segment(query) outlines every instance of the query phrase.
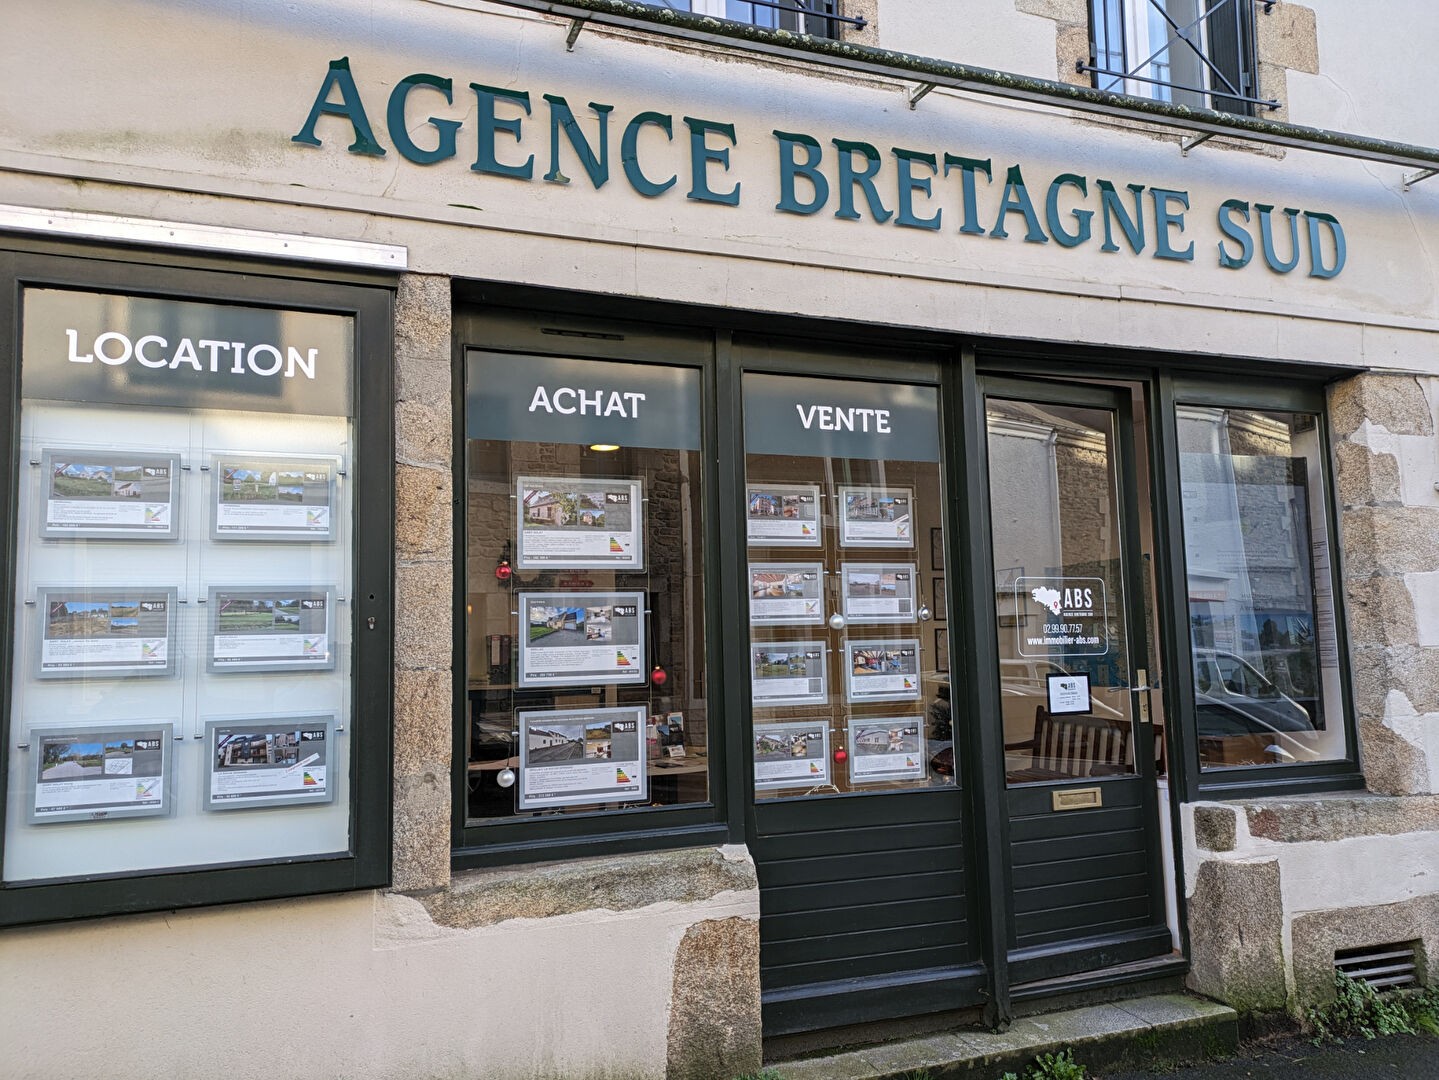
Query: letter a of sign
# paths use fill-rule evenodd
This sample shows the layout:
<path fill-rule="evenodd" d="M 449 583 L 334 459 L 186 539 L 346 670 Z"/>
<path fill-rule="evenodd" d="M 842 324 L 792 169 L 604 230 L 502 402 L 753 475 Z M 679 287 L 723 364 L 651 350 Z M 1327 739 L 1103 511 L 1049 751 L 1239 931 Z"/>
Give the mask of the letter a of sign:
<path fill-rule="evenodd" d="M 292 141 L 318 147 L 322 145 L 315 133 L 316 124 L 321 114 L 345 117 L 350 121 L 356 139 L 348 148 L 350 152 L 379 157 L 385 156 L 386 151 L 375 139 L 351 72 L 347 56 L 330 61 L 329 69 L 306 121 L 299 133 L 292 137 Z M 339 87 L 341 98 L 340 103 L 331 103 L 328 99 L 334 87 Z"/>

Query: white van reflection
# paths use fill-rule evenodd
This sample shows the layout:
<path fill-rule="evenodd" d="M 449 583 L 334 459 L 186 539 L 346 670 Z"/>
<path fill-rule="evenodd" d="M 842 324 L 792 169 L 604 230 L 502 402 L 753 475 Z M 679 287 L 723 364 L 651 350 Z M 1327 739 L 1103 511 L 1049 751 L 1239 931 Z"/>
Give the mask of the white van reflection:
<path fill-rule="evenodd" d="M 1252 664 L 1233 653 L 1211 649 L 1198 649 L 1193 652 L 1193 661 L 1197 730 L 1201 738 L 1234 738 L 1259 735 L 1268 736 L 1271 742 L 1263 750 L 1275 761 L 1314 761 L 1319 756 L 1304 737 L 1316 730 L 1308 710 L 1280 689 Z"/>

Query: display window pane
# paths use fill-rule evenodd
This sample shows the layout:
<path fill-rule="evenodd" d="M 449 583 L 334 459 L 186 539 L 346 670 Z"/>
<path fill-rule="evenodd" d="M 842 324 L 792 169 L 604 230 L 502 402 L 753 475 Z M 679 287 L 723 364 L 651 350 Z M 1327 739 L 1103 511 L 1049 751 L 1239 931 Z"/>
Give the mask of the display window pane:
<path fill-rule="evenodd" d="M 708 710 L 705 663 L 703 487 L 701 483 L 700 372 L 678 366 L 472 352 L 466 358 L 465 594 L 467 755 L 465 812 L 468 823 L 706 803 L 709 798 Z"/>
<path fill-rule="evenodd" d="M 350 850 L 351 605 L 353 590 L 353 378 L 355 321 L 348 316 L 52 288 L 24 292 L 11 715 L 17 746 L 9 756 L 4 868 L 7 883 L 346 853 Z"/>
<path fill-rule="evenodd" d="M 933 591 L 944 587 L 944 506 L 939 455 L 938 395 L 935 387 L 749 373 L 743 383 L 746 464 L 745 519 L 749 599 L 748 667 L 752 710 L 752 765 L 757 799 L 912 790 L 955 784 L 955 760 L 947 624 L 934 616 L 948 607 Z"/>
<path fill-rule="evenodd" d="M 1177 411 L 1191 656 L 1200 762 L 1205 769 L 1342 760 L 1347 756 L 1325 493 L 1325 465 L 1318 417 L 1312 414 L 1182 405 Z"/>

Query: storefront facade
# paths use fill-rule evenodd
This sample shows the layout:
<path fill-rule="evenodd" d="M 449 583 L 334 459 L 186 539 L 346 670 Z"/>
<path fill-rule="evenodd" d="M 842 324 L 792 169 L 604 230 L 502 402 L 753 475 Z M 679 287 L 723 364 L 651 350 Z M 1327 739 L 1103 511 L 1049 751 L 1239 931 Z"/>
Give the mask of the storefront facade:
<path fill-rule="evenodd" d="M 1439 199 L 1418 174 L 1439 132 L 1403 104 L 1404 73 L 1346 4 L 1237 4 L 1240 21 L 1201 34 L 1251 77 L 1218 104 L 1242 120 L 1155 103 L 1138 68 L 1118 84 L 1144 99 L 1081 93 L 1160 31 L 1120 5 L 993 0 L 960 24 L 939 4 L 869 5 L 797 27 L 840 42 L 798 40 L 747 4 L 744 29 L 627 4 L 452 3 L 175 6 L 60 3 L 18 14 L 5 86 L 0 198 L 8 638 L 0 1026 L 24 1076 L 244 1073 L 256 1048 L 211 1030 L 223 1010 L 303 1015 L 271 1071 L 363 1076 L 732 1076 L 788 1046 L 850 1043 L 929 1023 L 1002 1023 L 1048 999 L 1177 981 L 1253 1015 L 1294 1014 L 1331 993 L 1337 963 L 1423 981 L 1439 937 L 1436 631 L 1435 262 L 1425 243 Z M 105 1031 L 104 1049 L 56 1059 L 42 1031 L 59 1014 Z"/>

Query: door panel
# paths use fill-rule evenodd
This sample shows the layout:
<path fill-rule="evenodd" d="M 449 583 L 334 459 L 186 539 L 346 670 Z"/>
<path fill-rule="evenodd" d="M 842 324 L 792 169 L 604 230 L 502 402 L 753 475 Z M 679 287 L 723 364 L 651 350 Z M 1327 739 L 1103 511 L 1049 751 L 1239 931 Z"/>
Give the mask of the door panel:
<path fill-rule="evenodd" d="M 907 925 L 898 929 L 863 930 L 847 934 L 835 934 L 770 942 L 768 957 L 774 969 L 819 962 L 902 952 L 906 950 L 961 947 L 968 943 L 969 926 L 965 920 L 959 920 L 919 925 Z"/>
<path fill-rule="evenodd" d="M 938 389 L 932 384 L 769 372 L 744 373 L 745 551 L 747 561 L 749 745 L 754 786 L 749 839 L 761 886 L 761 968 L 765 1031 L 770 1034 L 884 1019 L 978 1002 L 972 935 L 961 793 L 957 783 L 949 698 L 949 653 L 943 556 L 947 497 L 943 481 Z"/>
<path fill-rule="evenodd" d="M 1155 931 L 1164 921 L 1158 853 L 1154 734 L 1143 680 L 1157 673 L 1150 657 L 1141 570 L 1130 395 L 1107 387 L 991 380 L 985 382 L 989 488 L 999 700 L 990 720 L 1003 728 L 1009 831 L 1009 875 L 1011 978 L 1016 983 L 1096 968 L 1170 947 Z"/>

